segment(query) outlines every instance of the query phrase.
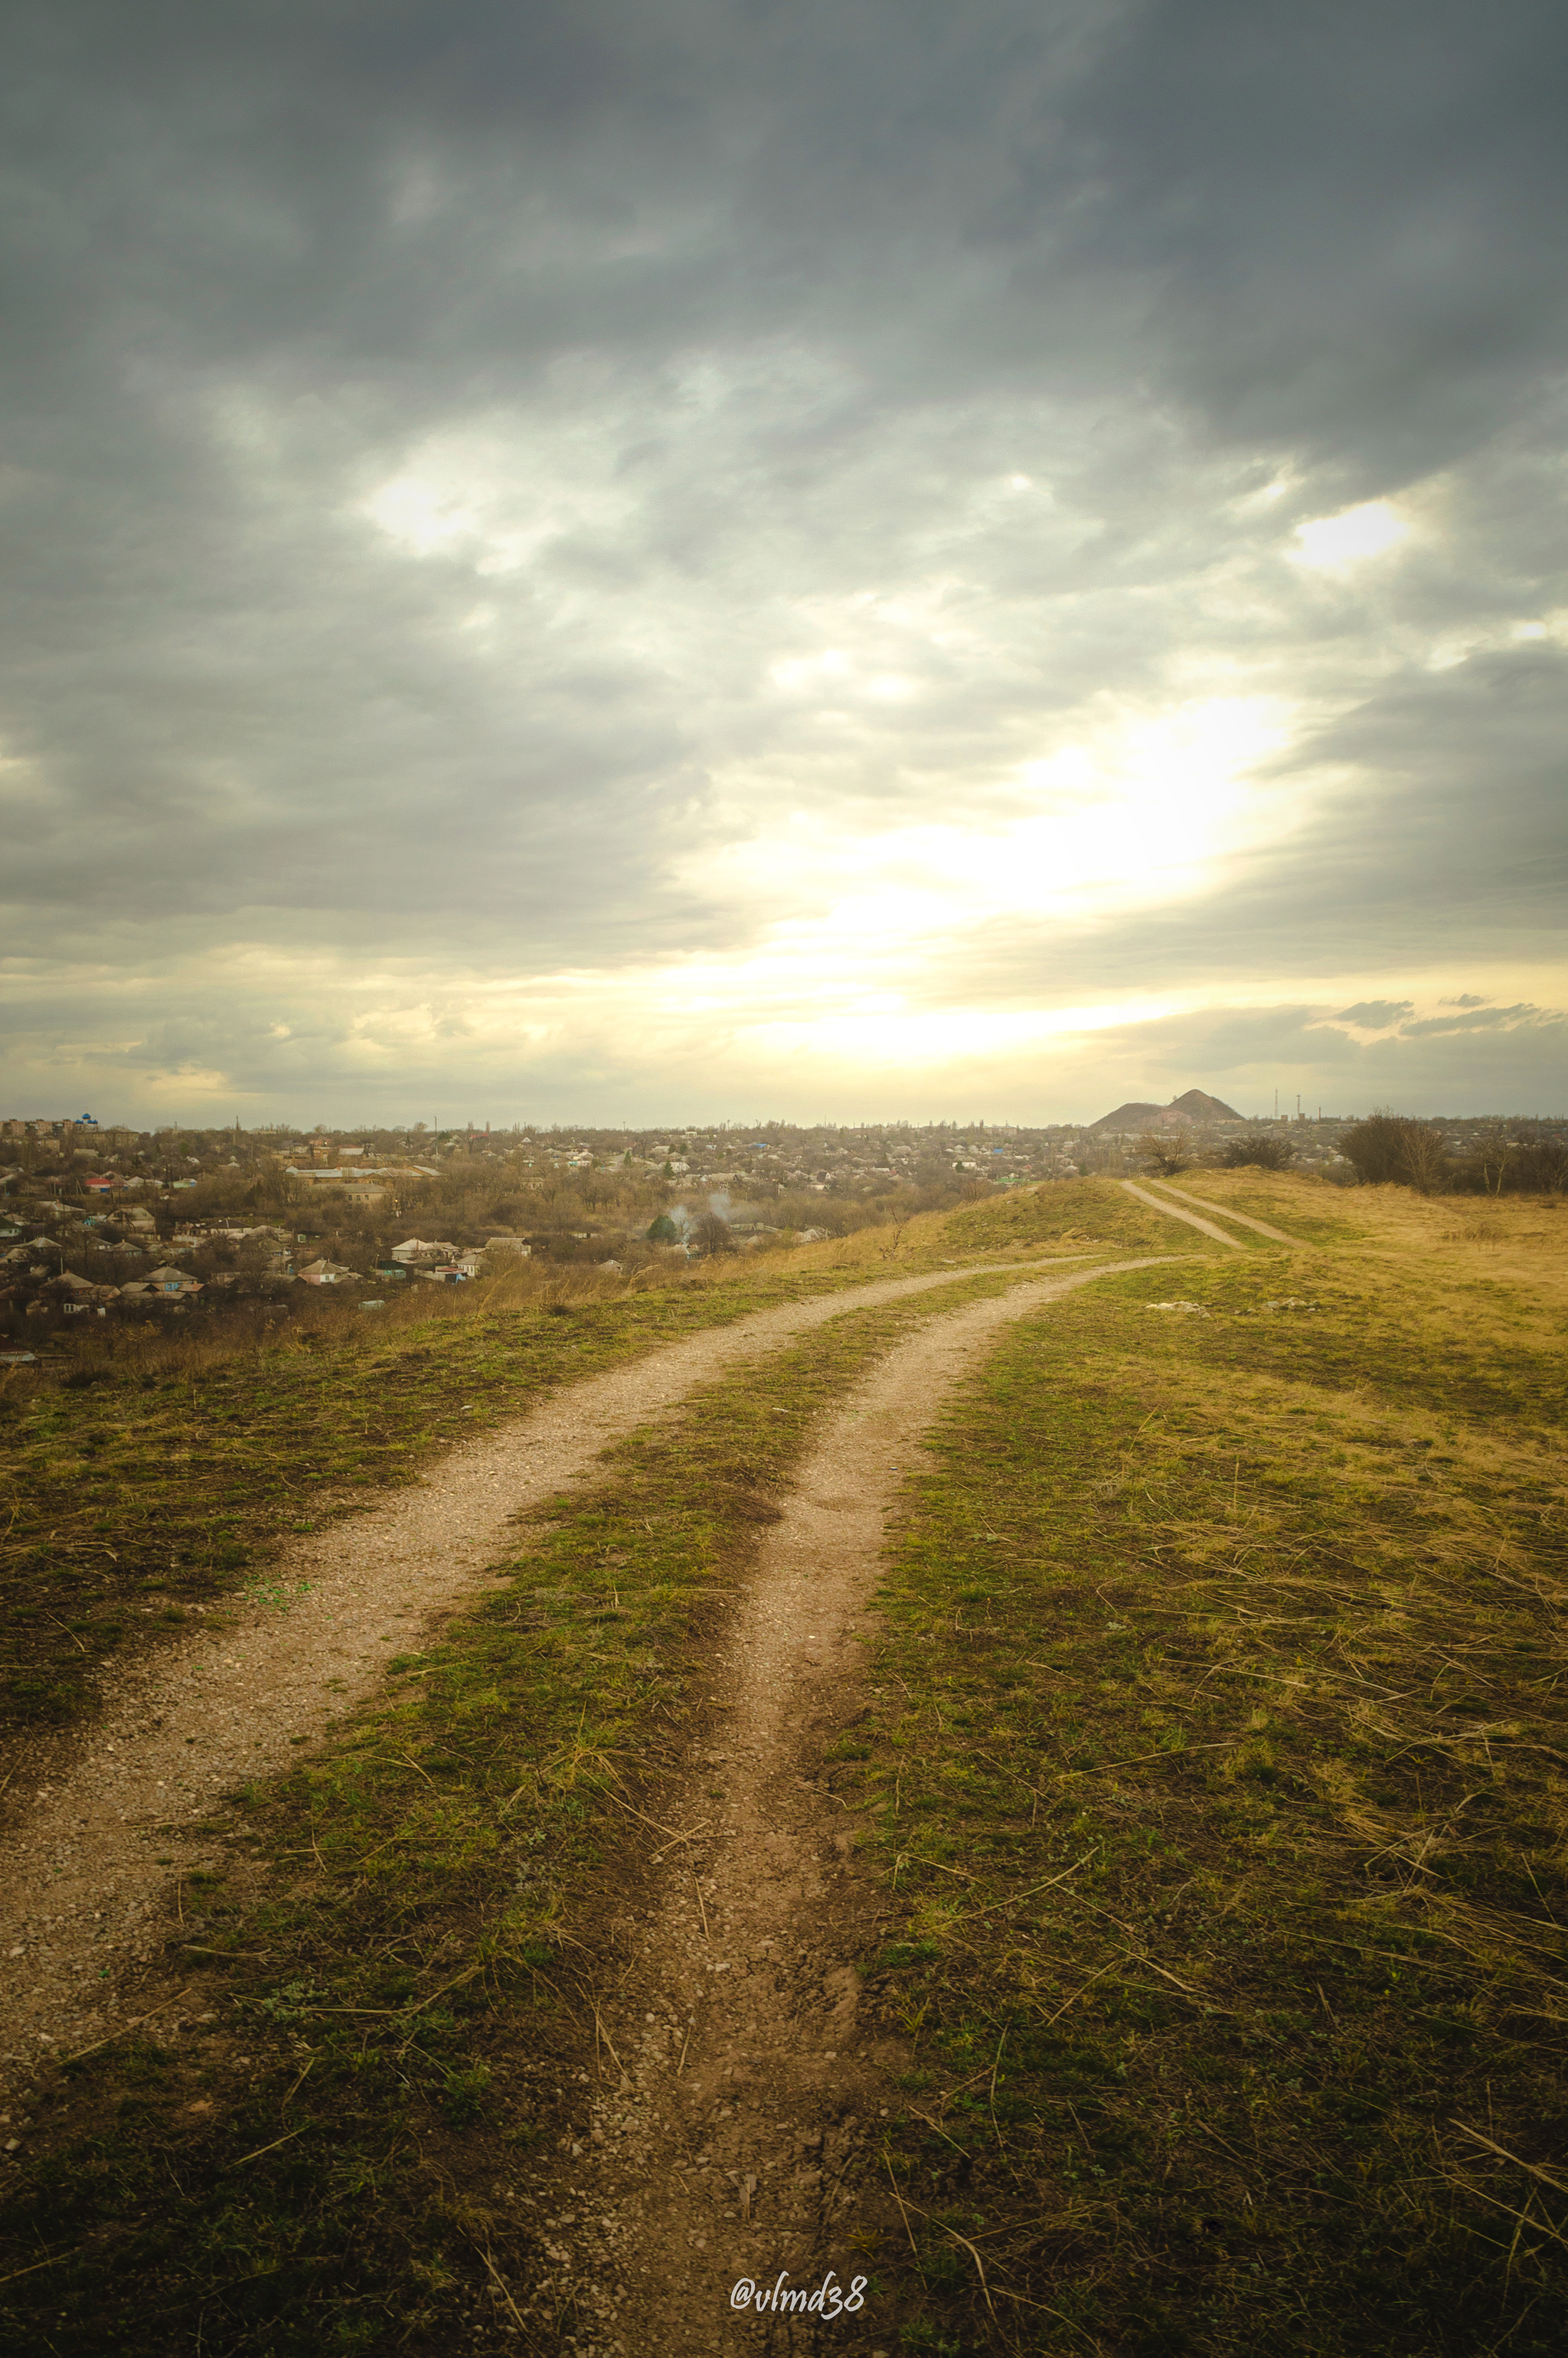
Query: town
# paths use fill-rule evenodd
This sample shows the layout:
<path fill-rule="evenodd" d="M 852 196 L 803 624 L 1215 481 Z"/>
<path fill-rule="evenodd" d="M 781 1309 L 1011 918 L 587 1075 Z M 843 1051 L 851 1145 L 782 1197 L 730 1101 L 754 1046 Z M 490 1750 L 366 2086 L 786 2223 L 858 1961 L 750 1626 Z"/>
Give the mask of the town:
<path fill-rule="evenodd" d="M 1087 1124 L 955 1123 L 802 1127 L 773 1120 L 639 1131 L 582 1128 L 256 1128 L 137 1130 L 91 1117 L 6 1117 L 0 1128 L 0 1353 L 14 1362 L 51 1331 L 81 1317 L 146 1318 L 247 1305 L 268 1322 L 288 1315 L 298 1288 L 338 1291 L 372 1311 L 409 1282 L 454 1286 L 529 1260 L 623 1274 L 665 1260 L 820 1240 L 1043 1182 L 1139 1172 L 1162 1141 L 1183 1161 L 1260 1160 L 1349 1185 L 1362 1175 L 1340 1149 L 1350 1118 L 1301 1109 L 1252 1120 L 1196 1087 L 1162 1105 L 1133 1100 Z M 1527 1148 L 1568 1151 L 1568 1120 L 1444 1116 L 1421 1129 L 1454 1169 Z"/>

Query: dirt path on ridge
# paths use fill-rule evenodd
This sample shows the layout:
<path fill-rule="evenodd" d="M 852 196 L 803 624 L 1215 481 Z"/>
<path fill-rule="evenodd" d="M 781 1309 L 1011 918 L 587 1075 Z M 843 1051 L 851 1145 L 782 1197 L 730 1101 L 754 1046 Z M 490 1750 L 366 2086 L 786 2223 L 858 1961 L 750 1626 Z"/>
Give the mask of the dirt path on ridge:
<path fill-rule="evenodd" d="M 1237 1238 L 1210 1221 L 1152 1195 L 1131 1181 L 1124 1179 L 1119 1184 L 1125 1192 L 1169 1218 L 1181 1222 L 1234 1250 L 1245 1249 Z"/>
<path fill-rule="evenodd" d="M 732 1634 L 711 1666 L 718 1715 L 665 1820 L 681 1834 L 650 1862 L 660 1895 L 644 1919 L 613 1926 L 626 1971 L 599 2008 L 604 2077 L 575 2093 L 566 2148 L 520 2167 L 511 2191 L 519 2225 L 541 2238 L 552 2266 L 533 2315 L 544 2326 L 569 2308 L 576 2358 L 702 2358 L 738 2352 L 862 2353 L 891 2358 L 890 2329 L 869 2313 L 801 2317 L 731 2303 L 738 2285 L 809 2294 L 833 2272 L 843 2293 L 871 2270 L 878 2234 L 903 2241 L 903 2225 L 873 2164 L 881 2092 L 903 2050 L 859 2028 L 854 1957 L 872 1944 L 886 1905 L 875 1877 L 854 1859 L 858 1823 L 821 1782 L 821 1752 L 855 1710 L 886 1512 L 901 1471 L 951 1391 L 1009 1323 L 1100 1275 L 1163 1263 L 1152 1255 L 1029 1284 L 939 1317 L 888 1353 L 839 1411 L 803 1468 L 782 1520 L 763 1537 Z"/>
<path fill-rule="evenodd" d="M 1254 1217 L 1174 1186 L 1169 1181 L 1155 1179 L 1150 1183 L 1203 1212 L 1212 1213 L 1216 1218 L 1227 1220 L 1252 1230 L 1275 1241 L 1301 1249 L 1305 1240 L 1291 1235 Z"/>
<path fill-rule="evenodd" d="M 213 1609 L 226 1626 L 204 1628 L 199 1607 L 189 1636 L 105 1679 L 103 1711 L 85 1731 L 38 1742 L 17 1778 L 31 1784 L 28 1808 L 0 1839 L 0 2100 L 20 2090 L 41 2061 L 91 2045 L 138 2013 L 124 1986 L 161 1943 L 160 1922 L 180 1877 L 225 1864 L 224 1795 L 249 1779 L 276 1772 L 382 1682 L 388 1661 L 422 1643 L 431 1617 L 463 1602 L 506 1543 L 508 1520 L 590 1471 L 600 1450 L 736 1363 L 754 1359 L 842 1314 L 949 1285 L 967 1276 L 1039 1269 L 1040 1262 L 962 1265 L 914 1277 L 892 1278 L 763 1312 L 654 1349 L 639 1360 L 564 1388 L 532 1410 L 450 1453 L 418 1483 L 317 1534 L 293 1539 L 271 1558 L 254 1593 Z"/>

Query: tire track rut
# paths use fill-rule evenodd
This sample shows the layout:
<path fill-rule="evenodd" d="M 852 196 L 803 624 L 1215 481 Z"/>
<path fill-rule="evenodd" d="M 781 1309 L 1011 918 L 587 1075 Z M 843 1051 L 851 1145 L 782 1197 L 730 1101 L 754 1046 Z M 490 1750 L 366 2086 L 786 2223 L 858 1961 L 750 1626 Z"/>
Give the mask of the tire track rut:
<path fill-rule="evenodd" d="M 840 1411 L 804 1466 L 781 1521 L 764 1535 L 733 1628 L 712 1666 L 713 1733 L 691 1761 L 685 1794 L 664 1808 L 683 1834 L 649 1862 L 657 1894 L 645 1921 L 617 1927 L 625 1963 L 614 1993 L 597 2002 L 609 2075 L 580 2089 L 567 2147 L 522 2183 L 518 2223 L 541 2238 L 549 2264 L 529 2320 L 547 2330 L 561 2316 L 577 2358 L 677 2358 L 742 2351 L 881 2351 L 889 2330 L 863 2313 L 834 2317 L 730 2306 L 738 2282 L 808 2296 L 833 2271 L 842 2292 L 872 2269 L 868 2243 L 903 2229 L 873 2170 L 881 2094 L 903 2050 L 860 2028 L 854 1958 L 874 1943 L 885 1906 L 878 1880 L 854 1857 L 860 1829 L 822 1782 L 821 1757 L 859 1697 L 887 1509 L 911 1452 L 1004 1325 L 1099 1276 L 1164 1263 L 1160 1254 L 1044 1280 L 942 1315 L 889 1352 Z"/>

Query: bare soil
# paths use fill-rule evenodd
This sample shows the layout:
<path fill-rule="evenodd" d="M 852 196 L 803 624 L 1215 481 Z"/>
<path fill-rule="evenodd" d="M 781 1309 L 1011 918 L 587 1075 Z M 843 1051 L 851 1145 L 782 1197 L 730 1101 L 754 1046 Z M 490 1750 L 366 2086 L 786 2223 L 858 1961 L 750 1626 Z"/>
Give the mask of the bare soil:
<path fill-rule="evenodd" d="M 652 1847 L 646 1913 L 622 1920 L 596 2020 L 601 2078 L 581 2087 L 564 2155 L 545 2155 L 513 2196 L 554 2263 L 527 2323 L 562 2320 L 581 2358 L 670 2358 L 746 2350 L 885 2353 L 890 2324 L 871 2312 L 798 2315 L 772 2306 L 776 2291 L 809 2294 L 834 2275 L 841 2295 L 875 2272 L 875 2251 L 904 2234 L 893 2194 L 877 2175 L 877 2137 L 903 2045 L 861 2028 L 853 1959 L 874 1946 L 884 1895 L 856 1856 L 859 1825 L 827 1787 L 824 1755 L 857 1714 L 886 1512 L 900 1476 L 947 1396 L 1006 1324 L 1104 1272 L 1098 1269 L 1044 1280 L 951 1313 L 892 1350 L 836 1418 L 805 1467 L 782 1520 L 765 1535 L 731 1634 L 712 1663 L 708 1736 Z"/>
<path fill-rule="evenodd" d="M 42 2061 L 82 2050 L 138 2017 L 134 1984 L 161 1940 L 185 1876 L 222 1864 L 238 1896 L 227 1839 L 234 1820 L 224 1798 L 251 1779 L 277 1772 L 381 1682 L 390 1660 L 423 1643 L 434 1621 L 470 1596 L 503 1543 L 507 1522 L 590 1472 L 599 1451 L 738 1361 L 752 1360 L 841 1314 L 952 1283 L 971 1271 L 957 1267 L 937 1273 L 881 1282 L 767 1312 L 655 1351 L 639 1361 L 574 1386 L 498 1431 L 454 1450 L 423 1483 L 321 1534 L 291 1541 L 246 1597 L 203 1617 L 166 1652 L 109 1677 L 103 1713 L 88 1731 L 39 1743 L 26 1805 L 0 1841 L 0 2098 L 19 2091 Z"/>

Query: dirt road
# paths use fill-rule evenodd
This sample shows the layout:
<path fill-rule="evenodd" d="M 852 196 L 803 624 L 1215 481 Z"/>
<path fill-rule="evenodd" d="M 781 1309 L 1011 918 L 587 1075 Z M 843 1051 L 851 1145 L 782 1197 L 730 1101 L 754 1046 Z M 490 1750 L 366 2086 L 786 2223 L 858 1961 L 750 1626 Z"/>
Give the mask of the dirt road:
<path fill-rule="evenodd" d="M 126 1972 L 151 1956 L 180 1877 L 218 1864 L 224 1794 L 289 1764 L 351 1704 L 378 1687 L 390 1659 L 417 1645 L 430 1619 L 470 1595 L 505 1543 L 508 1520 L 587 1474 L 607 1444 L 673 1407 L 695 1388 L 847 1312 L 950 1285 L 972 1271 L 957 1267 L 917 1277 L 892 1278 L 764 1313 L 688 1338 L 567 1390 L 502 1428 L 452 1452 L 424 1482 L 282 1552 L 253 1595 L 224 1608 L 222 1630 L 203 1628 L 110 1682 L 104 1711 L 85 1735 L 41 1752 L 28 1809 L 0 1844 L 0 2095 L 27 2080 L 40 2061 L 89 2045 L 136 2010 L 121 1993 Z M 1011 1273 L 1032 1265 L 1002 1262 L 986 1271 Z"/>
<path fill-rule="evenodd" d="M 545 2154 L 514 2190 L 519 2224 L 542 2235 L 554 2265 L 535 2315 L 573 2314 L 578 2358 L 673 2358 L 743 2350 L 873 2352 L 887 2342 L 871 2316 L 759 2311 L 754 2292 L 812 2292 L 834 2274 L 841 2295 L 870 2270 L 868 2230 L 903 2231 L 871 2161 L 883 2087 L 898 2059 L 859 2028 L 854 1958 L 871 1945 L 882 1901 L 879 1883 L 855 1858 L 857 1828 L 821 1780 L 821 1750 L 855 1710 L 886 1512 L 901 1473 L 948 1395 L 1007 1324 L 1106 1272 L 1105 1268 L 1047 1279 L 946 1314 L 890 1352 L 840 1412 L 806 1466 L 782 1521 L 767 1534 L 730 1639 L 712 1669 L 719 1732 L 695 1760 L 668 1823 L 687 1839 L 668 1840 L 654 1867 L 662 1892 L 644 1920 L 619 1925 L 625 1973 L 600 2016 L 609 2077 L 583 2093 L 565 2157 Z M 1109 1264 L 1118 1271 L 1159 1264 L 1163 1256 Z M 743 2313 L 735 2288 L 754 2287 Z"/>

